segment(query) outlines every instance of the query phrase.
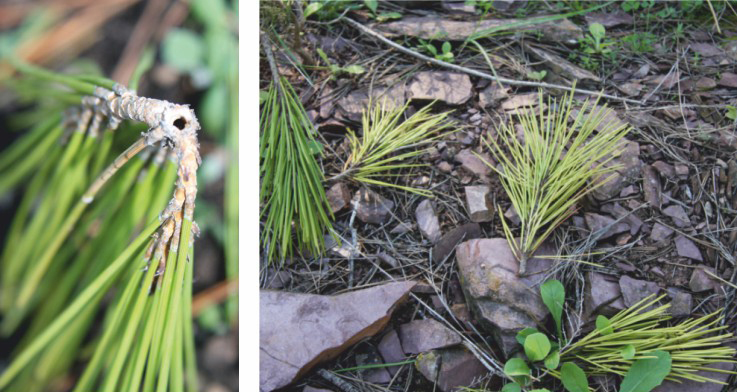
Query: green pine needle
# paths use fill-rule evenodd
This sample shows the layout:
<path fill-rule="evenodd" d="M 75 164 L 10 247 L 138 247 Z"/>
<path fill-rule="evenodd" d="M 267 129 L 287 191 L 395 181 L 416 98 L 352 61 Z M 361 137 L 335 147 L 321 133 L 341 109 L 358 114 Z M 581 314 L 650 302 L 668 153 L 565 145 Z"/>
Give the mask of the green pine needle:
<path fill-rule="evenodd" d="M 298 97 L 288 82 L 282 77 L 278 86 L 271 86 L 261 114 L 260 166 L 261 180 L 260 200 L 261 204 L 261 217 L 266 217 L 262 231 L 262 239 L 269 261 L 283 261 L 293 255 L 293 231 L 296 238 L 296 247 L 316 256 L 324 251 L 324 234 L 330 229 L 332 216 L 323 185 L 324 175 L 309 145 L 315 144 L 313 127 Z"/>

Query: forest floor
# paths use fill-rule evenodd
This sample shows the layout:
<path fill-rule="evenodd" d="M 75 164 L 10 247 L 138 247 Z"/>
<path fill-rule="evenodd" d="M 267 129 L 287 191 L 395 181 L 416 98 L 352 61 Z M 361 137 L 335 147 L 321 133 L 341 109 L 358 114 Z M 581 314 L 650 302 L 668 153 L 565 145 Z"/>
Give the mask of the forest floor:
<path fill-rule="evenodd" d="M 496 137 L 499 124 L 512 121 L 517 110 L 539 110 L 539 103 L 565 92 L 553 86 L 576 86 L 575 101 L 591 99 L 614 109 L 605 122 L 632 126 L 614 162 L 620 165 L 607 183 L 578 203 L 576 211 L 549 237 L 550 248 L 597 265 L 554 259 L 545 266 L 544 277 L 560 279 L 570 294 L 566 302 L 567 313 L 581 310 L 582 330 L 591 330 L 596 314 L 612 315 L 650 294 L 666 294 L 675 320 L 718 312 L 731 333 L 737 326 L 735 249 L 737 242 L 737 136 L 735 130 L 737 115 L 737 13 L 724 3 L 627 1 L 612 3 L 588 13 L 580 2 L 507 1 L 381 2 L 375 10 L 368 1 L 353 8 L 330 1 L 300 24 L 279 22 L 277 5 L 262 5 L 262 21 L 272 16 L 283 45 L 275 45 L 278 70 L 295 88 L 317 130 L 325 151 L 319 162 L 327 179 L 339 174 L 349 153 L 347 129 L 361 132 L 361 114 L 371 98 L 398 107 L 409 101 L 408 116 L 434 100 L 433 113 L 448 111 L 460 130 L 433 142 L 416 167 L 383 180 L 432 191 L 432 199 L 390 187 L 366 187 L 350 180 L 327 181 L 325 185 L 334 215 L 333 228 L 343 240 L 340 244 L 329 241 L 324 257 L 296 257 L 281 265 L 268 263 L 262 256 L 260 288 L 294 293 L 337 295 L 394 281 L 415 280 L 409 299 L 393 312 L 388 325 L 300 376 L 287 390 L 428 391 L 467 387 L 498 391 L 505 382 L 494 363 L 503 365 L 507 351 L 481 318 L 459 266 L 469 256 L 456 253 L 457 245 L 472 239 L 505 238 L 497 210 L 503 211 L 516 234 L 520 224 L 498 177 L 480 158 L 491 160 L 485 140 Z M 498 245 L 482 239 L 474 244 L 487 263 Z M 524 26 L 512 22 L 574 12 L 566 18 Z M 337 67 L 361 66 L 355 74 L 331 71 L 318 49 Z M 265 55 L 261 59 L 261 89 L 267 89 L 271 78 Z M 597 380 L 599 390 L 616 390 L 616 378 Z M 476 37 L 477 47 L 467 38 L 488 26 L 497 30 Z M 454 68 L 425 61 L 409 51 L 451 64 Z M 370 368 L 366 365 L 404 361 L 403 366 Z M 705 384 L 700 391 L 720 391 L 723 385 Z M 539 386 L 562 391 L 560 383 L 552 382 Z M 383 37 L 406 49 L 402 51 L 377 37 Z M 320 341 L 317 329 L 307 334 Z M 487 202 L 473 202 L 471 194 Z"/>

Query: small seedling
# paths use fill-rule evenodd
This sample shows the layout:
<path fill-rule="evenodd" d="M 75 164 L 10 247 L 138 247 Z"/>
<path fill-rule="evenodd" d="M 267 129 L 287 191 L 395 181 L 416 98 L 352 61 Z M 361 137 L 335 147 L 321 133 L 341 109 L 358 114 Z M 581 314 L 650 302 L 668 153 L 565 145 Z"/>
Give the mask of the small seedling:
<path fill-rule="evenodd" d="M 542 70 L 540 71 L 535 71 L 529 72 L 527 73 L 527 77 L 532 80 L 539 81 L 543 80 L 548 72 L 546 70 Z"/>
<path fill-rule="evenodd" d="M 729 105 L 726 106 L 727 111 L 725 115 L 725 117 L 733 121 L 733 122 L 737 122 L 737 107 Z"/>
<path fill-rule="evenodd" d="M 450 42 L 446 41 L 442 44 L 441 48 L 441 52 L 439 53 L 436 47 L 431 43 L 427 41 L 420 39 L 420 48 L 425 50 L 431 54 L 438 60 L 452 63 L 454 59 L 454 55 L 452 52 L 452 47 Z"/>
<path fill-rule="evenodd" d="M 317 48 L 317 51 L 322 60 L 326 63 L 331 74 L 331 79 L 334 79 L 342 74 L 358 75 L 362 74 L 366 71 L 362 66 L 358 65 L 350 65 L 343 67 L 333 64 L 328 58 L 325 52 L 319 48 Z"/>
<path fill-rule="evenodd" d="M 688 320 L 669 326 L 664 326 L 669 317 L 665 310 L 671 305 L 662 305 L 651 310 L 663 297 L 655 298 L 651 296 L 622 311 L 610 319 L 600 315 L 596 319 L 596 328 L 589 334 L 574 342 L 568 342 L 562 337 L 561 321 L 565 297 L 564 286 L 558 280 L 549 280 L 540 287 L 540 296 L 555 320 L 557 340 L 533 328 L 525 328 L 517 334 L 516 339 L 523 348 L 524 358 L 509 358 L 504 367 L 504 373 L 512 382 L 503 387 L 502 392 L 520 391 L 524 388 L 530 388 L 545 376 L 550 375 L 560 380 L 567 392 L 589 392 L 588 377 L 598 374 L 608 373 L 623 376 L 619 391 L 631 392 L 648 392 L 660 385 L 665 378 L 721 383 L 694 373 L 690 369 L 709 369 L 708 365 L 720 362 L 733 362 L 734 349 L 725 346 L 715 347 L 731 337 L 729 333 L 717 335 L 728 326 L 717 326 L 721 318 L 714 313 L 695 320 Z"/>

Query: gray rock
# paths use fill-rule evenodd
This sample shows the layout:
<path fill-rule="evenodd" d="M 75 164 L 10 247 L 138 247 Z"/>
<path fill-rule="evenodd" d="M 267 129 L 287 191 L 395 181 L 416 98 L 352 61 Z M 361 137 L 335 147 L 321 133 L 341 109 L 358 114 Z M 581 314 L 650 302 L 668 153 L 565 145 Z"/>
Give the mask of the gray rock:
<path fill-rule="evenodd" d="M 492 220 L 493 216 L 493 210 L 490 205 L 489 194 L 490 190 L 489 186 L 483 185 L 478 185 L 474 186 L 465 186 L 466 199 L 471 220 L 474 222 L 487 222 Z"/>
<path fill-rule="evenodd" d="M 630 307 L 641 300 L 652 294 L 657 295 L 660 289 L 656 283 L 647 281 L 634 279 L 625 275 L 620 278 L 619 283 L 625 306 Z"/>
<path fill-rule="evenodd" d="M 599 12 L 589 13 L 585 15 L 585 19 L 588 24 L 599 23 L 603 25 L 606 29 L 621 25 L 631 25 L 634 20 L 633 16 L 626 12 L 620 9 L 617 10 L 611 13 Z"/>
<path fill-rule="evenodd" d="M 630 234 L 635 235 L 639 231 L 643 224 L 643 221 L 635 214 L 623 207 L 618 203 L 609 203 L 601 206 L 601 211 L 608 213 L 617 218 L 617 219 L 622 218 L 621 222 L 627 223 L 630 227 Z"/>
<path fill-rule="evenodd" d="M 667 293 L 671 300 L 671 306 L 669 309 L 670 314 L 674 317 L 685 317 L 690 315 L 693 304 L 693 300 L 692 295 L 682 290 L 675 288 L 668 288 Z"/>
<path fill-rule="evenodd" d="M 416 354 L 435 349 L 442 348 L 462 343 L 461 337 L 438 321 L 431 319 L 425 319 L 423 320 L 415 320 L 400 326 L 399 336 L 403 350 L 407 355 Z"/>
<path fill-rule="evenodd" d="M 689 288 L 694 292 L 701 292 L 711 290 L 716 290 L 720 285 L 710 276 L 705 272 L 707 270 L 713 274 L 714 270 L 709 267 L 699 266 L 693 270 L 691 278 L 689 282 Z"/>
<path fill-rule="evenodd" d="M 500 101 L 508 97 L 509 88 L 501 88 L 497 83 L 492 83 L 484 89 L 479 92 L 479 102 L 480 106 L 484 108 L 489 107 L 495 107 L 499 105 Z"/>
<path fill-rule="evenodd" d="M 645 201 L 655 208 L 660 209 L 662 203 L 661 200 L 661 185 L 660 180 L 654 168 L 648 165 L 643 167 L 642 171 L 643 183 L 643 189 Z"/>
<path fill-rule="evenodd" d="M 320 388 L 316 388 L 308 385 L 303 388 L 302 392 L 333 392 L 332 390 L 328 389 Z"/>
<path fill-rule="evenodd" d="M 602 314 L 606 316 L 611 316 L 624 309 L 624 302 L 622 298 L 619 284 L 615 281 L 609 280 L 606 275 L 591 271 L 587 275 L 587 283 L 585 293 L 585 306 L 587 315 L 595 315 Z"/>
<path fill-rule="evenodd" d="M 626 223 L 622 221 L 615 223 L 615 219 L 610 217 L 594 213 L 585 213 L 584 215 L 586 223 L 592 233 L 598 233 L 600 230 L 605 232 L 601 235 L 600 239 L 605 239 L 620 233 L 630 231 L 630 226 Z"/>
<path fill-rule="evenodd" d="M 412 81 L 408 86 L 408 98 L 419 100 L 428 100 L 432 101 L 437 100 L 450 105 L 460 105 L 465 103 L 472 97 L 473 87 L 470 78 L 467 74 L 455 73 L 440 71 L 425 71 L 417 73 Z"/>
<path fill-rule="evenodd" d="M 477 239 L 464 242 L 456 247 L 456 257 L 460 275 L 460 280 L 466 300 L 472 312 L 482 325 L 492 333 L 504 352 L 508 355 L 515 349 L 514 336 L 520 329 L 542 323 L 548 312 L 539 294 L 538 286 L 542 281 L 546 272 L 555 264 L 551 259 L 534 257 L 527 261 L 527 277 L 517 277 L 519 265 L 506 240 L 501 238 L 493 239 Z M 543 246 L 538 250 L 537 255 L 546 255 L 557 254 L 548 246 Z"/>
<path fill-rule="evenodd" d="M 651 231 L 650 238 L 653 242 L 660 242 L 668 239 L 674 232 L 672 229 L 659 223 L 655 223 Z"/>
<path fill-rule="evenodd" d="M 395 234 L 403 234 L 408 232 L 412 230 L 414 226 L 410 223 L 403 222 L 399 222 L 390 232 L 390 233 Z"/>
<path fill-rule="evenodd" d="M 442 391 L 455 391 L 462 387 L 471 387 L 475 381 L 488 374 L 488 371 L 483 365 L 473 354 L 464 348 L 450 348 L 446 349 L 435 350 L 418 355 L 415 365 L 421 374 L 428 380 L 434 383 L 437 380 L 436 386 Z"/>
<path fill-rule="evenodd" d="M 379 103 L 384 104 L 387 110 L 393 110 L 399 108 L 406 102 L 405 93 L 405 86 L 402 84 L 396 84 L 390 87 L 382 86 L 374 87 L 369 97 L 369 89 L 362 89 L 353 91 L 344 97 L 338 100 L 337 104 L 345 115 L 345 116 L 354 121 L 361 121 L 363 111 L 368 107 L 368 103 L 377 104 Z"/>
<path fill-rule="evenodd" d="M 395 363 L 403 361 L 406 357 L 400 341 L 397 332 L 392 328 L 380 341 L 377 347 L 385 363 Z M 400 369 L 400 366 L 391 366 L 386 368 L 392 376 Z"/>
<path fill-rule="evenodd" d="M 689 174 L 689 170 L 688 166 L 681 164 L 676 164 L 674 167 L 675 172 L 677 176 L 681 179 L 687 179 Z"/>
<path fill-rule="evenodd" d="M 453 251 L 460 242 L 472 239 L 480 238 L 482 234 L 480 226 L 476 223 L 468 223 L 455 228 L 444 235 L 440 239 L 433 248 L 433 259 L 438 262 L 444 261 Z"/>
<path fill-rule="evenodd" d="M 420 17 L 405 16 L 401 20 L 382 24 L 375 26 L 384 36 L 391 37 L 403 35 L 425 39 L 442 39 L 452 41 L 462 41 L 476 32 L 487 29 L 504 27 L 511 32 L 534 30 L 542 32 L 541 37 L 546 40 L 554 42 L 564 42 L 574 44 L 583 38 L 582 29 L 568 19 L 564 19 L 541 23 L 526 23 L 526 19 L 499 19 L 467 20 L 463 21 L 439 18 L 434 16 Z"/>
<path fill-rule="evenodd" d="M 674 241 L 676 246 L 677 252 L 679 256 L 688 258 L 699 261 L 704 261 L 699 250 L 695 244 L 689 239 L 684 236 L 679 234 L 676 237 Z"/>
<path fill-rule="evenodd" d="M 618 195 L 624 187 L 632 183 L 640 174 L 642 163 L 639 158 L 639 144 L 635 142 L 626 140 L 621 142 L 616 151 L 621 151 L 620 155 L 608 162 L 604 167 L 610 167 L 619 165 L 620 168 L 616 171 L 604 175 L 599 178 L 594 180 L 595 185 L 602 184 L 591 193 L 598 200 L 608 200 Z"/>
<path fill-rule="evenodd" d="M 687 227 L 691 225 L 691 223 L 687 213 L 686 212 L 683 207 L 677 204 L 675 204 L 670 206 L 663 209 L 662 212 L 667 216 L 671 217 L 675 225 L 680 228 Z"/>
<path fill-rule="evenodd" d="M 440 171 L 445 173 L 449 173 L 453 170 L 453 166 L 449 163 L 445 161 L 441 161 L 437 166 Z"/>
<path fill-rule="evenodd" d="M 666 178 L 670 180 L 675 180 L 676 174 L 674 167 L 662 161 L 657 161 L 652 164 L 653 168 L 658 171 L 661 177 Z"/>
<path fill-rule="evenodd" d="M 388 222 L 391 216 L 391 211 L 394 207 L 394 202 L 384 198 L 380 195 L 366 188 L 363 188 L 357 192 L 356 196 L 358 204 L 356 212 L 356 216 L 364 223 L 382 224 Z"/>
<path fill-rule="evenodd" d="M 469 149 L 464 149 L 457 153 L 454 158 L 456 162 L 461 163 L 462 167 L 469 172 L 478 176 L 482 179 L 486 179 L 492 172 L 492 169 L 486 164 L 496 164 L 487 153 L 479 154 L 484 158 L 482 159 L 477 156 Z"/>
<path fill-rule="evenodd" d="M 437 242 L 441 237 L 440 224 L 431 202 L 429 199 L 424 199 L 418 206 L 415 212 L 419 228 L 422 234 L 432 243 Z"/>
<path fill-rule="evenodd" d="M 390 382 L 392 378 L 392 376 L 386 368 L 380 367 L 378 368 L 370 368 L 359 370 L 361 378 L 371 383 L 380 384 L 386 384 Z M 358 366 L 382 364 L 376 353 L 371 354 L 356 354 L 355 359 Z"/>
<path fill-rule="evenodd" d="M 345 183 L 339 182 L 330 187 L 326 194 L 327 198 L 332 212 L 335 213 L 340 211 L 349 206 L 351 200 L 351 196 L 350 191 Z"/>
<path fill-rule="evenodd" d="M 374 335 L 385 327 L 398 303 L 406 299 L 415 282 L 395 282 L 334 296 L 327 296 L 264 290 L 260 290 L 259 318 L 260 346 L 260 391 L 270 391 L 285 387 L 312 369 L 315 365 L 334 358 L 361 339 Z"/>

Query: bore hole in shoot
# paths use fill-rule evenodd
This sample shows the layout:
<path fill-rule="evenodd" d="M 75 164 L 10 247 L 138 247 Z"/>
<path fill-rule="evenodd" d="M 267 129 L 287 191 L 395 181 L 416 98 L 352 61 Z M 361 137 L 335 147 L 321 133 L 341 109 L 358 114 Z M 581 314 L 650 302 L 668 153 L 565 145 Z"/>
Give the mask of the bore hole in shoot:
<path fill-rule="evenodd" d="M 182 117 L 180 117 L 174 121 L 173 124 L 176 127 L 180 130 L 183 130 L 185 127 L 187 123 L 187 121 Z"/>

